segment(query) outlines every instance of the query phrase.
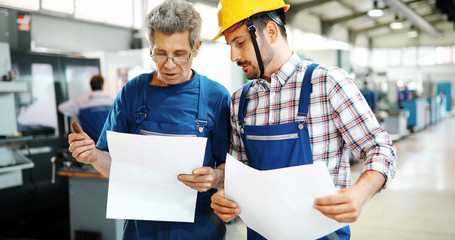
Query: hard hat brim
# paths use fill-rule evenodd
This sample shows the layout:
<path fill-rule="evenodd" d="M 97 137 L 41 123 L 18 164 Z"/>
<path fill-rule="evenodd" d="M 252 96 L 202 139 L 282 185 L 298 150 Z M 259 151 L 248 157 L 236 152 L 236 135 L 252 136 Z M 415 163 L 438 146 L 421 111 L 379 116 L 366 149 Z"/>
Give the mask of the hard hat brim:
<path fill-rule="evenodd" d="M 222 36 L 223 36 L 224 31 L 225 31 L 229 28 L 242 21 L 247 18 L 244 18 L 234 23 L 229 26 L 223 27 L 225 28 L 220 28 L 220 29 L 217 35 L 211 40 L 212 42 L 215 41 Z M 285 12 L 289 10 L 290 6 L 289 4 L 285 4 L 282 8 L 284 11 Z M 272 9 L 268 11 L 272 11 L 277 9 Z M 253 15 L 260 13 L 260 12 L 256 13 Z M 267 11 L 263 11 L 261 12 L 265 12 Z"/>

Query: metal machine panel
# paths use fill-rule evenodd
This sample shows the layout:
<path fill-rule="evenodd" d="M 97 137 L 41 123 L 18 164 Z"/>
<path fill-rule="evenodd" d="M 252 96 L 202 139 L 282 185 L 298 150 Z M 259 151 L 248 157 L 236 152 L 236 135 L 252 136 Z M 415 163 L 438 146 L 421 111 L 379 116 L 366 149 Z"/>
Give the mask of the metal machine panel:
<path fill-rule="evenodd" d="M 14 136 L 18 135 L 16 112 L 14 93 L 17 92 L 27 91 L 27 83 L 23 82 L 0 82 L 0 106 L 2 106 L 0 110 L 1 115 L 0 122 L 0 136 Z"/>

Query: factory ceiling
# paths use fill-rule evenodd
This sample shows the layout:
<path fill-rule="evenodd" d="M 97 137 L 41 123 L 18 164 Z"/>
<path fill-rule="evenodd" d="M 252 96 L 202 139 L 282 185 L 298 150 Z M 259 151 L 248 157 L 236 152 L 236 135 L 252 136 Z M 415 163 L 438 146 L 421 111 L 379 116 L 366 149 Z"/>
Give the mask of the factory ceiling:
<path fill-rule="evenodd" d="M 421 35 L 425 36 L 429 39 L 445 39 L 444 45 L 455 45 L 455 26 L 454 21 L 455 7 L 455 0 L 354 0 L 286 0 L 285 2 L 292 6 L 287 13 L 288 22 L 297 28 L 302 30 L 313 29 L 307 26 L 308 22 L 299 16 L 310 16 L 315 18 L 319 21 L 317 33 L 328 37 L 337 37 L 332 36 L 334 28 L 343 28 L 347 33 L 348 37 L 347 41 L 353 43 L 358 36 L 362 35 L 372 40 L 387 36 L 393 35 L 404 37 L 411 31 L 418 31 Z M 216 6 L 219 0 L 199 0 L 196 2 L 203 2 Z M 374 13 L 373 9 L 380 10 L 375 13 L 383 13 L 379 16 L 372 16 Z"/>

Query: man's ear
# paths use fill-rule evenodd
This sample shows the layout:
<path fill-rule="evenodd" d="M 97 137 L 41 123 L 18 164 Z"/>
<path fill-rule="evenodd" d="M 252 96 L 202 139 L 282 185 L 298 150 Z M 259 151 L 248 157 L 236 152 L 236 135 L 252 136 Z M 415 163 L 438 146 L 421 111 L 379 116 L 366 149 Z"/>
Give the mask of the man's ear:
<path fill-rule="evenodd" d="M 278 25 L 273 21 L 269 21 L 266 25 L 264 29 L 264 35 L 265 35 L 268 40 L 269 38 L 270 43 L 275 43 L 277 40 L 279 33 Z"/>
<path fill-rule="evenodd" d="M 193 56 L 195 57 L 197 56 L 202 43 L 202 40 L 200 40 L 196 43 L 194 51 L 192 52 L 194 52 Z"/>

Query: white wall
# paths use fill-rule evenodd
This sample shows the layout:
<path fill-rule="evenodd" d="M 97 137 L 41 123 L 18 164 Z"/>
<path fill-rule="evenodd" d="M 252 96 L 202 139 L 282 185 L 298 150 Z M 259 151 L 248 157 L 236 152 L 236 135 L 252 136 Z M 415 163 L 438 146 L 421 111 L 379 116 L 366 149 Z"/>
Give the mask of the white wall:
<path fill-rule="evenodd" d="M 354 45 L 357 47 L 369 48 L 369 38 L 368 36 L 364 34 L 361 34 L 356 37 Z"/>
<path fill-rule="evenodd" d="M 204 41 L 199 52 L 198 56 L 194 59 L 193 63 L 193 67 L 198 73 L 206 76 L 211 79 L 220 83 L 224 86 L 232 93 L 239 88 L 243 86 L 244 73 L 239 66 L 238 66 L 230 60 L 230 47 L 226 44 L 217 42 L 213 43 Z"/>
<path fill-rule="evenodd" d="M 310 50 L 306 50 L 304 51 L 300 51 L 300 53 L 303 53 L 306 59 L 308 59 L 312 61 L 320 64 L 324 64 L 330 66 L 338 66 L 337 51 L 338 50 L 313 50 L 315 51 Z"/>
<path fill-rule="evenodd" d="M 439 38 L 430 36 L 426 33 L 420 32 L 419 36 L 415 38 L 411 38 L 407 37 L 407 32 L 401 32 L 403 33 L 389 34 L 373 38 L 373 47 L 378 48 L 400 47 L 413 46 L 447 46 L 454 45 L 455 32 L 447 32 L 444 36 Z"/>
<path fill-rule="evenodd" d="M 435 82 L 452 82 L 455 86 L 455 64 L 445 64 L 443 65 L 421 66 L 407 67 L 403 66 L 397 67 L 387 67 L 387 76 L 392 80 L 410 80 L 415 78 L 419 78 L 424 74 L 430 81 Z"/>
<path fill-rule="evenodd" d="M 294 28 L 297 27 L 302 31 L 307 32 L 309 32 L 317 34 L 321 34 L 321 23 L 318 17 L 310 15 L 305 11 L 301 11 L 296 14 L 296 15 L 291 24 Z M 304 24 L 301 23 L 306 23 Z"/>
<path fill-rule="evenodd" d="M 339 24 L 335 24 L 330 30 L 330 37 L 339 41 L 349 42 L 349 34 L 348 29 L 344 27 Z"/>

